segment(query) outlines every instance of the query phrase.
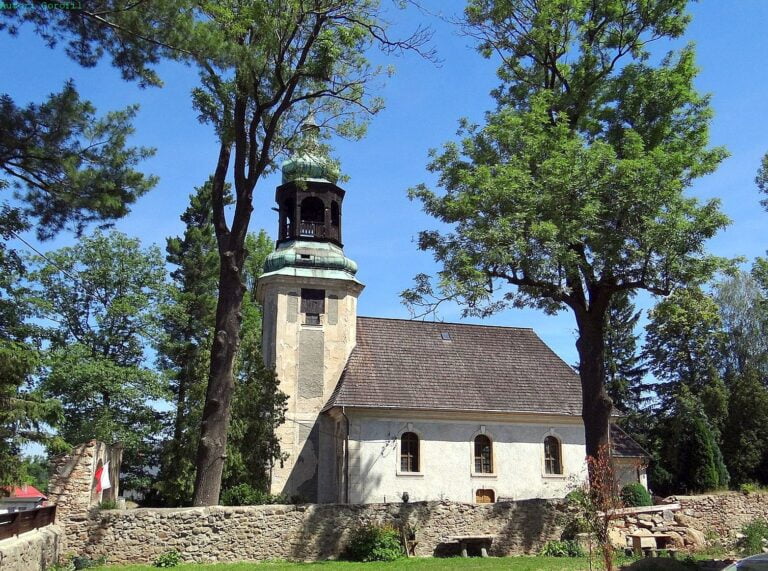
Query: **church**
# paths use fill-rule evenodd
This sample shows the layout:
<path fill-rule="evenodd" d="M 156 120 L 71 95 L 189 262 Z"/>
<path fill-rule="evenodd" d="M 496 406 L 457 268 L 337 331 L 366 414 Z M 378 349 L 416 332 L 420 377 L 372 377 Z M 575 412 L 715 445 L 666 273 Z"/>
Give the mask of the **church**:
<path fill-rule="evenodd" d="M 306 152 L 282 164 L 282 183 L 275 192 L 279 219 L 277 248 L 266 260 L 256 294 L 263 307 L 263 354 L 267 366 L 275 368 L 282 391 L 288 395 L 286 421 L 277 431 L 287 461 L 272 468 L 272 492 L 319 503 L 361 503 L 442 500 L 474 503 L 562 497 L 586 480 L 585 440 L 581 414 L 580 377 L 530 329 L 357 316 L 357 301 L 365 286 L 356 279 L 357 264 L 344 255 L 342 237 L 342 208 L 345 191 L 336 184 L 339 177 L 333 165 L 316 155 Z M 645 482 L 646 452 L 612 423 L 612 453 L 622 482 Z"/>

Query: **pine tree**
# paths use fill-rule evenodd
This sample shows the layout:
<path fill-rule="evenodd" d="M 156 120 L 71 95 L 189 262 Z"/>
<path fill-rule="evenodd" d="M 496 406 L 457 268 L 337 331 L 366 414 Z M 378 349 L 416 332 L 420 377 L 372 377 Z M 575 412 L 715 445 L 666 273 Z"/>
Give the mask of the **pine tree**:
<path fill-rule="evenodd" d="M 616 408 L 625 413 L 638 411 L 643 401 L 642 392 L 642 380 L 648 369 L 642 365 L 638 349 L 639 335 L 634 332 L 641 313 L 636 311 L 628 293 L 624 292 L 615 296 L 608 311 L 605 332 L 606 388 Z"/>
<path fill-rule="evenodd" d="M 662 439 L 660 454 L 662 467 L 672 475 L 673 492 L 702 492 L 727 487 L 729 480 L 729 474 L 707 417 L 700 402 L 684 384 L 675 395 L 672 407 L 668 415 L 660 424 Z"/>
<path fill-rule="evenodd" d="M 189 504 L 192 495 L 195 471 L 195 456 L 197 451 L 201 417 L 207 382 L 212 332 L 215 321 L 216 296 L 218 272 L 218 255 L 211 214 L 211 179 L 190 195 L 190 204 L 180 218 L 185 224 L 184 236 L 168 238 L 166 247 L 167 261 L 176 267 L 171 273 L 172 282 L 168 300 L 162 308 L 164 336 L 158 350 L 160 367 L 168 375 L 175 402 L 172 437 L 164 446 L 159 484 L 160 492 L 165 502 L 172 505 Z"/>

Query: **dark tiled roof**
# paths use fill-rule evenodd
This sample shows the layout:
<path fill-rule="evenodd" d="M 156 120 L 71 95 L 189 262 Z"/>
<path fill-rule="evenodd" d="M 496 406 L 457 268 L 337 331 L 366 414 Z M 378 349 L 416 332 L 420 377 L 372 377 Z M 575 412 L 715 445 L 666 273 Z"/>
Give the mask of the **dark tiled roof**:
<path fill-rule="evenodd" d="M 325 409 L 336 406 L 445 410 L 520 412 L 579 416 L 581 412 L 581 390 L 578 375 L 546 345 L 531 329 L 361 317 L 357 321 L 357 344 L 350 357 L 341 379 Z"/>
<path fill-rule="evenodd" d="M 611 452 L 614 457 L 641 458 L 650 458 L 650 454 L 644 449 L 622 429 L 617 425 L 611 422 L 610 429 L 612 448 Z"/>

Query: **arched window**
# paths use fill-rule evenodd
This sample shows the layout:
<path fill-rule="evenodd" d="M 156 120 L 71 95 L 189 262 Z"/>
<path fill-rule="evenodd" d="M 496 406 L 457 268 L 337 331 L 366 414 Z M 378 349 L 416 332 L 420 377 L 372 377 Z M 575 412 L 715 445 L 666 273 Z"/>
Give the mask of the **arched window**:
<path fill-rule="evenodd" d="M 545 473 L 548 474 L 558 475 L 563 473 L 562 468 L 561 446 L 559 440 L 553 436 L 547 436 L 544 441 L 545 465 Z"/>
<path fill-rule="evenodd" d="M 318 197 L 307 197 L 301 203 L 301 207 L 299 236 L 321 238 L 325 237 L 325 227 L 324 223 L 325 211 L 323 202 Z"/>
<path fill-rule="evenodd" d="M 477 473 L 492 473 L 492 444 L 490 438 L 485 435 L 477 435 L 474 440 L 474 471 Z"/>
<path fill-rule="evenodd" d="M 301 220 L 305 222 L 324 223 L 324 204 L 318 197 L 306 197 L 301 204 Z"/>
<path fill-rule="evenodd" d="M 401 465 L 400 470 L 403 472 L 419 472 L 419 438 L 414 432 L 405 432 L 401 437 Z"/>

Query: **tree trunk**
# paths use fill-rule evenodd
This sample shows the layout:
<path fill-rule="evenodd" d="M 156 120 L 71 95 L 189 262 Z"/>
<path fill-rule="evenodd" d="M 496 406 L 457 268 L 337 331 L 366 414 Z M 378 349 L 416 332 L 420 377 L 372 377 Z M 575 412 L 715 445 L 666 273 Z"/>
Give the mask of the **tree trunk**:
<path fill-rule="evenodd" d="M 577 315 L 579 335 L 576 345 L 580 357 L 579 372 L 582 389 L 582 416 L 585 429 L 586 449 L 587 455 L 596 458 L 601 447 L 609 445 L 609 422 L 613 405 L 605 387 L 604 341 L 605 331 L 605 316 L 600 312 L 593 314 L 585 311 L 582 315 Z"/>
<path fill-rule="evenodd" d="M 234 364 L 240 341 L 241 306 L 245 289 L 240 278 L 240 262 L 244 257 L 241 249 L 239 256 L 233 255 L 222 261 L 220 272 L 220 285 L 216 316 L 216 333 L 213 341 L 210 371 L 196 464 L 197 468 L 193 502 L 193 506 L 218 505 L 223 468 L 226 457 L 227 435 L 230 418 L 230 403 L 234 390 Z"/>

